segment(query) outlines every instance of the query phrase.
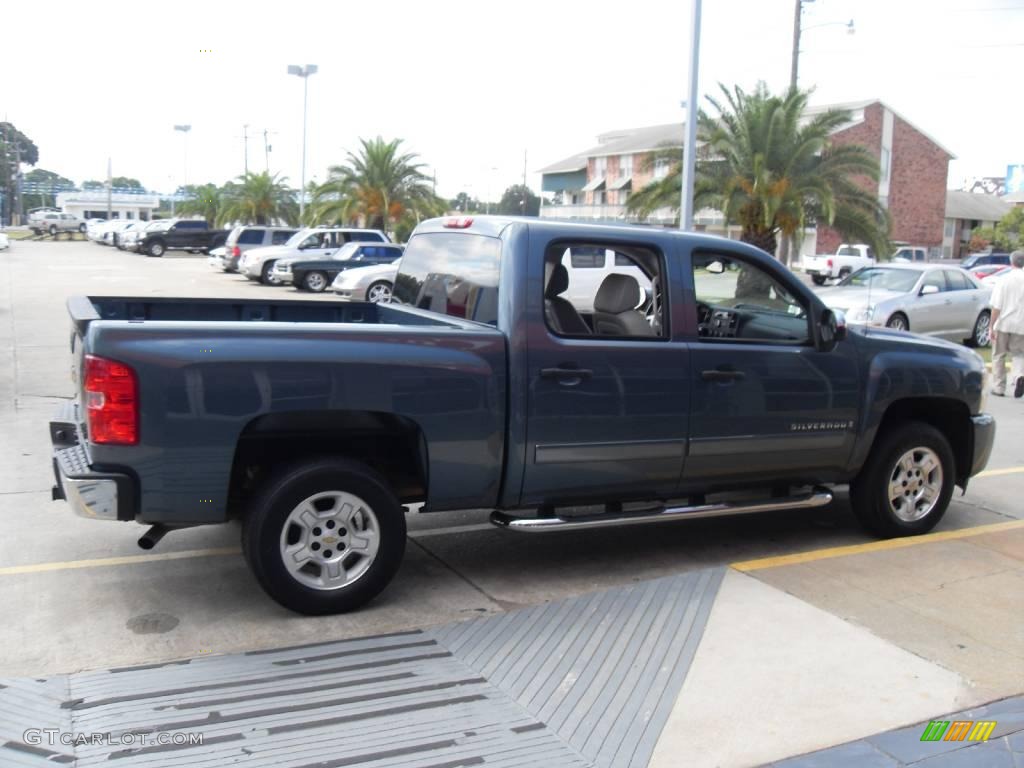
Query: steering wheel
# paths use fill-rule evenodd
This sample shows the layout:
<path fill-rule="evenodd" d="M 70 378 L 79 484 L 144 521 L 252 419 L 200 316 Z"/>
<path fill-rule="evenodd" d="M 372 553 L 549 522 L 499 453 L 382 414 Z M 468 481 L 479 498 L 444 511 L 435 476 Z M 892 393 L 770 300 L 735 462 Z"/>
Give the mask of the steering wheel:
<path fill-rule="evenodd" d="M 697 307 L 698 329 L 698 336 L 709 336 L 711 332 L 711 327 L 710 327 L 713 311 L 711 306 L 703 302 L 697 301 Z"/>

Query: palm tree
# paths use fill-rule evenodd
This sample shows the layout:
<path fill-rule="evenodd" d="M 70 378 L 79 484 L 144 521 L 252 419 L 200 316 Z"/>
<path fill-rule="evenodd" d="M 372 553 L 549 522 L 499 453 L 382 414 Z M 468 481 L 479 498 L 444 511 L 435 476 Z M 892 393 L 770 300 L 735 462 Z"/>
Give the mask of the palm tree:
<path fill-rule="evenodd" d="M 214 184 L 209 183 L 201 185 L 190 185 L 184 188 L 185 192 L 191 197 L 177 205 L 177 214 L 183 216 L 189 216 L 200 215 L 206 220 L 210 228 L 214 228 L 219 221 L 224 202 L 221 189 Z"/>
<path fill-rule="evenodd" d="M 219 224 L 232 222 L 265 225 L 280 221 L 293 225 L 298 221 L 298 205 L 295 191 L 287 186 L 285 177 L 279 178 L 277 174 L 249 172 L 238 177 L 236 183 L 225 185 L 223 193 L 224 200 L 220 215 Z"/>
<path fill-rule="evenodd" d="M 698 117 L 698 139 L 702 142 L 694 188 L 694 206 L 721 209 L 728 223 L 738 223 L 742 229 L 741 239 L 774 255 L 778 236 L 799 236 L 809 222 L 823 222 L 853 240 L 869 243 L 880 253 L 887 252 L 888 215 L 875 196 L 856 185 L 857 178 L 879 179 L 878 160 L 862 146 L 831 144 L 829 135 L 851 119 L 846 110 L 829 110 L 804 120 L 809 93 L 791 88 L 784 97 L 772 96 L 762 82 L 750 93 L 720 85 L 725 100 L 706 97 L 718 115 L 714 118 L 702 110 Z M 644 187 L 627 200 L 628 209 L 644 217 L 660 207 L 680 208 L 681 165 L 678 161 L 667 176 Z"/>
<path fill-rule="evenodd" d="M 369 227 L 385 230 L 391 229 L 400 222 L 407 224 L 411 218 L 417 222 L 422 218 L 443 214 L 447 204 L 433 192 L 429 177 L 425 174 L 416 154 L 401 152 L 402 139 L 385 141 L 379 136 L 372 140 L 360 139 L 361 148 L 358 154 L 349 152 L 345 164 L 329 167 L 329 179 L 315 189 L 310 214 L 311 223 L 363 223 Z"/>

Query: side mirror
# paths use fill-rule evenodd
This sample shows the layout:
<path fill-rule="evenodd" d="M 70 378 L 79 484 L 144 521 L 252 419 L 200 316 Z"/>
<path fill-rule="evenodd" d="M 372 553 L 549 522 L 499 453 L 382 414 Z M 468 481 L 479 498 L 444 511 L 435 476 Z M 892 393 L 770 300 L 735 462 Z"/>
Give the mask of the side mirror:
<path fill-rule="evenodd" d="M 926 285 L 921 288 L 920 295 L 922 296 L 933 295 L 939 293 L 939 288 L 935 285 Z"/>
<path fill-rule="evenodd" d="M 714 261 L 705 266 L 705 270 L 712 274 L 723 274 L 725 270 L 724 264 L 720 261 Z"/>
<path fill-rule="evenodd" d="M 819 338 L 821 351 L 831 351 L 838 343 L 847 337 L 847 329 L 845 315 L 839 310 L 825 309 L 822 313 L 819 326 Z"/>

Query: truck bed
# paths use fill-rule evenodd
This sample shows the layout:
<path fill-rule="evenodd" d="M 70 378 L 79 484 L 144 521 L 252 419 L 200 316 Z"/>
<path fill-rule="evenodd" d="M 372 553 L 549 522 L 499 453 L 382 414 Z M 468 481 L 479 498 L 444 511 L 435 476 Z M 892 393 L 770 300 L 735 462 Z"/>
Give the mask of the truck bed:
<path fill-rule="evenodd" d="M 68 299 L 68 311 L 79 334 L 83 334 L 89 323 L 95 320 L 211 322 L 347 323 L 401 325 L 426 325 L 440 327 L 461 328 L 475 325 L 406 307 L 368 303 L 284 300 L 279 301 L 232 299 L 205 299 L 162 297 L 115 297 L 75 296 Z"/>

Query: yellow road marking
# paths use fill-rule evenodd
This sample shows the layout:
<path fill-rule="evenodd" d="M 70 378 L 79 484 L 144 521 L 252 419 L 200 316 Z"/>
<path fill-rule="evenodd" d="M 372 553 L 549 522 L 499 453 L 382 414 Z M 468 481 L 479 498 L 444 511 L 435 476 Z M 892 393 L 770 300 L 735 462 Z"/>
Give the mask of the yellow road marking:
<path fill-rule="evenodd" d="M 982 472 L 975 476 L 977 478 L 991 477 L 1011 474 L 1024 473 L 1024 465 L 1015 467 L 987 470 Z"/>
<path fill-rule="evenodd" d="M 189 550 L 174 552 L 81 560 L 33 564 L 0 568 L 0 576 L 45 572 L 146 563 L 151 562 L 212 556 L 231 555 L 239 554 L 241 550 L 237 547 L 224 547 L 196 550 Z"/>
<path fill-rule="evenodd" d="M 918 536 L 877 541 L 867 543 L 834 547 L 787 555 L 768 557 L 732 563 L 731 568 L 744 572 L 805 563 L 820 560 L 865 553 L 912 547 L 917 545 L 970 537 L 995 532 L 1024 528 L 1024 519 L 984 525 L 950 531 L 945 531 Z"/>

